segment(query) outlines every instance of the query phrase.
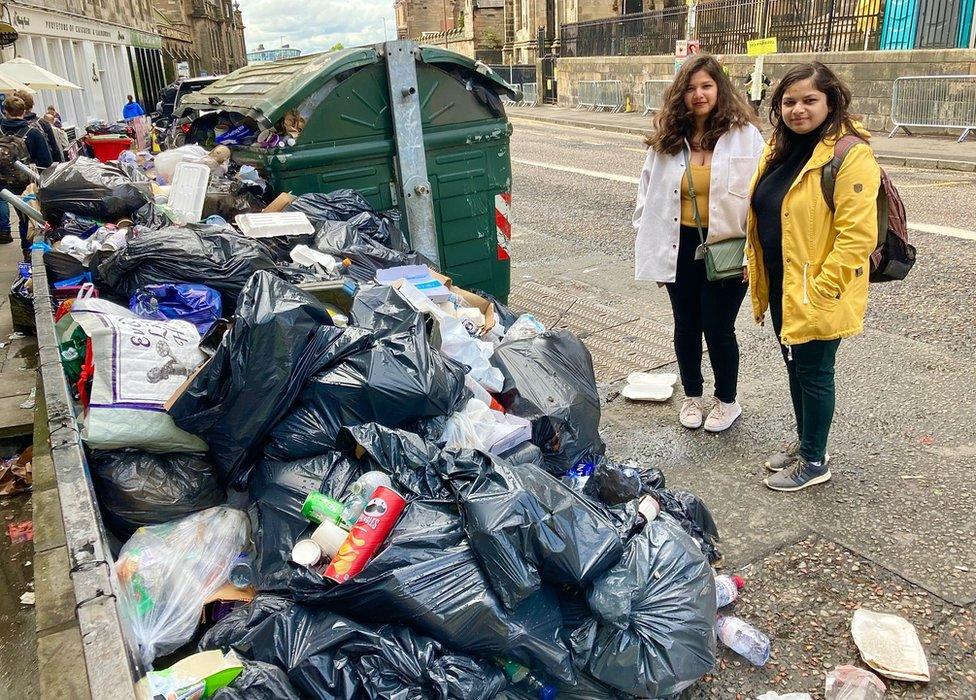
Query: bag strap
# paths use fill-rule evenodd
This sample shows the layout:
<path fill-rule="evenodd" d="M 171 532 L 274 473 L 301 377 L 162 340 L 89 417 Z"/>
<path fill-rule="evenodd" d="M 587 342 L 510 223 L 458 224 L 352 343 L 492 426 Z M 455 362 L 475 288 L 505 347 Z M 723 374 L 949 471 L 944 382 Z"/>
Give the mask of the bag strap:
<path fill-rule="evenodd" d="M 686 172 L 688 184 L 689 195 L 692 202 L 693 214 L 701 243 L 704 247 L 705 242 L 699 209 L 691 169 L 691 163 L 690 150 L 686 143 L 683 149 L 686 166 Z"/>
<path fill-rule="evenodd" d="M 822 169 L 821 182 L 823 195 L 830 210 L 834 212 L 834 197 L 836 181 L 836 177 L 849 151 L 856 145 L 867 142 L 860 136 L 853 134 L 847 134 L 836 141 L 834 147 L 834 154 L 832 160 Z"/>

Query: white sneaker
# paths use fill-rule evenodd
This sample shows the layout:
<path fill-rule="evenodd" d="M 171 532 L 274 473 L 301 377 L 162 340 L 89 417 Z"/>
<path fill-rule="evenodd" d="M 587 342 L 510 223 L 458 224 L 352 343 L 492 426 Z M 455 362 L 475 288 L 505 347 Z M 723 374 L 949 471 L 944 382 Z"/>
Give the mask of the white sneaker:
<path fill-rule="evenodd" d="M 742 412 L 741 406 L 737 401 L 730 403 L 725 403 L 718 400 L 716 404 L 712 409 L 705 420 L 704 426 L 706 431 L 713 432 L 721 432 L 727 429 L 741 416 Z"/>
<path fill-rule="evenodd" d="M 701 427 L 703 423 L 703 411 L 704 405 L 702 397 L 687 397 L 683 400 L 679 414 L 679 420 L 682 425 L 689 429 L 697 429 Z"/>

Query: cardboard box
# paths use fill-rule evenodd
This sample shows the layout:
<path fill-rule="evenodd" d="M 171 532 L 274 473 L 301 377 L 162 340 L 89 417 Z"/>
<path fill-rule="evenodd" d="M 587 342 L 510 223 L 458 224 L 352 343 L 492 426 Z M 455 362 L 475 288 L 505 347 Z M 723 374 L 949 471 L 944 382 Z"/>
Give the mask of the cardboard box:
<path fill-rule="evenodd" d="M 287 192 L 283 192 L 277 196 L 274 200 L 263 209 L 261 213 L 272 213 L 281 212 L 295 200 L 294 196 Z"/>

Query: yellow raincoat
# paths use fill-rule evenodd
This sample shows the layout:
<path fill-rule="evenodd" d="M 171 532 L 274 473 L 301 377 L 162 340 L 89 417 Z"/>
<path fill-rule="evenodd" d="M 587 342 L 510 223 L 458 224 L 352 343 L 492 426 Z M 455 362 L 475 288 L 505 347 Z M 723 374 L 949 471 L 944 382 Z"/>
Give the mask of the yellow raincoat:
<path fill-rule="evenodd" d="M 868 144 L 855 144 L 846 155 L 835 181 L 835 211 L 831 211 L 824 197 L 821 181 L 822 168 L 833 159 L 836 137 L 827 137 L 817 144 L 810 158 L 784 197 L 781 216 L 784 272 L 782 343 L 789 346 L 816 340 L 829 340 L 853 336 L 862 331 L 868 296 L 869 258 L 877 243 L 877 196 L 880 183 L 880 169 Z M 747 219 L 747 251 L 752 305 L 756 322 L 762 324 L 769 300 L 769 287 L 754 213 L 750 207 Z M 767 145 L 751 187 L 753 193 L 771 154 L 771 146 Z M 870 134 L 859 127 L 858 134 L 868 139 Z"/>

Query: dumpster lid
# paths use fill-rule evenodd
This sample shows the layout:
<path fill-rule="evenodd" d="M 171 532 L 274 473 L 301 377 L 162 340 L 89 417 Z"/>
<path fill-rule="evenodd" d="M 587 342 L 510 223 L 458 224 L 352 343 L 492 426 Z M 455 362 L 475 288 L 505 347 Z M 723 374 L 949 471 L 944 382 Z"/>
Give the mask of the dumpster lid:
<path fill-rule="evenodd" d="M 273 124 L 322 86 L 342 73 L 381 61 L 382 44 L 375 46 L 355 48 L 326 53 L 312 54 L 289 59 L 246 66 L 216 81 L 207 87 L 182 99 L 180 107 L 204 111 L 223 110 L 249 116 L 260 123 Z M 505 92 L 514 96 L 515 90 L 485 64 L 447 50 L 426 46 L 420 48 L 420 60 L 430 64 L 446 64 L 463 68 L 482 75 L 497 92 Z"/>

